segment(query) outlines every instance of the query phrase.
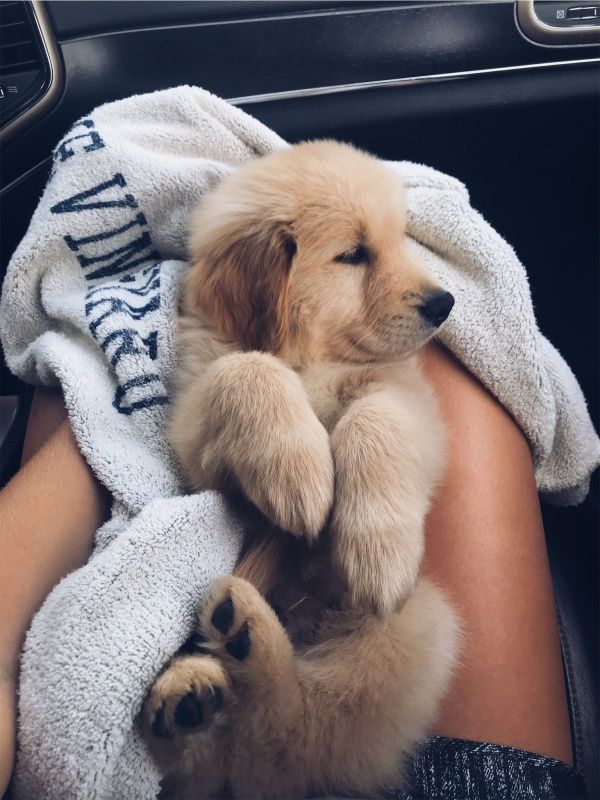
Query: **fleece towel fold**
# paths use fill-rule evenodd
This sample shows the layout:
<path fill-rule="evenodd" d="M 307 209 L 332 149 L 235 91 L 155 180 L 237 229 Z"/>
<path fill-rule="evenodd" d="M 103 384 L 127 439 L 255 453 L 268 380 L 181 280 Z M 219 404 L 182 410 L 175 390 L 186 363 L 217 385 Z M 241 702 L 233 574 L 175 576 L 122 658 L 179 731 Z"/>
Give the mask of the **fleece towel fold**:
<path fill-rule="evenodd" d="M 23 381 L 61 385 L 79 448 L 113 498 L 113 516 L 97 533 L 95 551 L 88 564 L 67 577 L 53 590 L 31 625 L 22 659 L 16 798 L 45 800 L 151 800 L 158 792 L 158 775 L 139 736 L 136 720 L 146 691 L 159 669 L 190 633 L 194 605 L 214 576 L 232 570 L 242 540 L 239 526 L 212 492 L 186 498 L 164 431 L 176 357 L 174 341 L 178 277 L 185 268 L 187 216 L 197 199 L 229 172 L 250 159 L 287 146 L 281 138 L 238 109 L 198 88 L 181 87 L 103 105 L 75 124 L 55 149 L 53 172 L 26 235 L 9 264 L 0 305 L 0 333 L 8 365 Z M 453 312 L 439 337 L 514 415 L 530 442 L 539 490 L 562 504 L 578 502 L 586 495 L 590 475 L 600 459 L 600 443 L 590 421 L 579 386 L 567 365 L 536 327 L 525 271 L 513 251 L 470 205 L 466 188 L 458 181 L 419 164 L 394 163 L 407 184 L 408 230 L 415 249 L 457 299 Z"/>

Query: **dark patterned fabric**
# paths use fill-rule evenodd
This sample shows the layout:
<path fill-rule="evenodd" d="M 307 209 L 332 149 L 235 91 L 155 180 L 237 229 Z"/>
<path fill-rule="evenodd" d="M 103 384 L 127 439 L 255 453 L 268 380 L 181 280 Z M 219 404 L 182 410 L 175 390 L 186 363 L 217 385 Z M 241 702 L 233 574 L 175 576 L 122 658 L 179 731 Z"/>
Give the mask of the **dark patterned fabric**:
<path fill-rule="evenodd" d="M 408 791 L 391 790 L 384 793 L 387 800 L 580 800 L 588 797 L 583 779 L 577 770 L 561 761 L 506 746 L 442 737 L 436 737 L 429 740 L 414 758 L 411 769 L 410 786 Z"/>

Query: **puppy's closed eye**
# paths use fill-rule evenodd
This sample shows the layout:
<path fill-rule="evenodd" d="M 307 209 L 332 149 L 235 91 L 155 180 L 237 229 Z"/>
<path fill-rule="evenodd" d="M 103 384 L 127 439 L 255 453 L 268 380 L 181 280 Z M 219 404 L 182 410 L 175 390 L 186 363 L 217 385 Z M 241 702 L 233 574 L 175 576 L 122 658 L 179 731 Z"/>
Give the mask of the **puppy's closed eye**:
<path fill-rule="evenodd" d="M 346 251 L 337 255 L 334 259 L 336 262 L 353 265 L 366 264 L 369 262 L 369 253 L 366 247 L 362 245 L 357 245 L 354 249 Z"/>

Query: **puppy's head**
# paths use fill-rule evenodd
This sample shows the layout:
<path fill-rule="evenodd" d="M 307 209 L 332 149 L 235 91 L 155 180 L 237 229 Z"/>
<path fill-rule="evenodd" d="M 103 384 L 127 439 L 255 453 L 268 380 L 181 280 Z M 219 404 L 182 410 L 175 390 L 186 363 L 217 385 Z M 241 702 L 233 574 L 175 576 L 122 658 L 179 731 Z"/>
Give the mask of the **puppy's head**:
<path fill-rule="evenodd" d="M 297 361 L 321 359 L 373 362 L 408 353 L 426 342 L 448 316 L 454 301 L 411 253 L 406 245 L 403 184 L 397 175 L 374 158 L 348 145 L 324 141 L 302 144 L 252 162 L 222 181 L 218 188 L 205 197 L 192 217 L 191 236 L 192 266 L 185 279 L 183 302 L 186 311 L 201 311 L 219 335 L 245 348 L 271 351 Z"/>

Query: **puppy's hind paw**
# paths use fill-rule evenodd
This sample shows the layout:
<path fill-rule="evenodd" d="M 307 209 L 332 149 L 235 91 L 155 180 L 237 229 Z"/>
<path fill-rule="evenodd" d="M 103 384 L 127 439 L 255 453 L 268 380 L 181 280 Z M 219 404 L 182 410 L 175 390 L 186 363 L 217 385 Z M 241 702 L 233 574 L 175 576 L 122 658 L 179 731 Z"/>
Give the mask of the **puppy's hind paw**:
<path fill-rule="evenodd" d="M 252 650 L 252 641 L 255 636 L 261 637 L 271 626 L 280 627 L 279 621 L 262 596 L 252 585 L 243 579 L 231 576 L 219 579 L 214 582 L 207 598 L 201 607 L 199 625 L 201 630 L 207 641 L 205 647 L 221 657 L 228 655 L 236 661 L 242 662 L 248 658 Z"/>
<path fill-rule="evenodd" d="M 175 659 L 157 679 L 151 689 L 143 710 L 144 725 L 149 735 L 155 739 L 172 740 L 177 737 L 196 733 L 217 724 L 224 724 L 227 717 L 227 708 L 231 695 L 230 683 L 225 671 L 218 661 L 210 656 L 202 655 L 196 656 L 190 655 Z"/>
<path fill-rule="evenodd" d="M 264 691 L 273 684 L 273 672 L 277 673 L 277 664 L 284 671 L 293 664 L 292 646 L 275 613 L 255 587 L 243 579 L 233 576 L 216 580 L 200 610 L 199 626 L 207 641 L 204 647 L 219 658 L 232 676 L 236 687 L 243 685 L 251 685 Z"/>

